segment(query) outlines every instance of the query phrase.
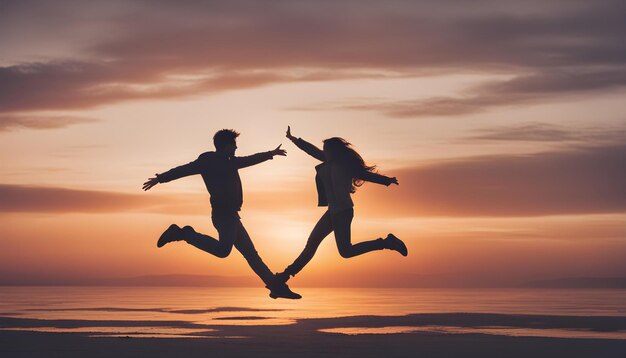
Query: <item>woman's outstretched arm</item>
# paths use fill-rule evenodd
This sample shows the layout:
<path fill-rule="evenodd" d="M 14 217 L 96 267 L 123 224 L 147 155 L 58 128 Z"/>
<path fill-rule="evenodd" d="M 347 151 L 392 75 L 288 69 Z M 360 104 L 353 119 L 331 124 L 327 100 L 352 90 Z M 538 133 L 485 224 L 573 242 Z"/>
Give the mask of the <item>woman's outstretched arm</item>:
<path fill-rule="evenodd" d="M 292 141 L 296 146 L 308 154 L 317 159 L 321 161 L 325 161 L 326 159 L 323 151 L 314 145 L 306 141 L 301 138 L 297 138 L 292 135 L 291 136 L 290 127 L 289 125 L 286 133 L 286 137 Z"/>
<path fill-rule="evenodd" d="M 392 184 L 399 185 L 397 178 L 393 177 L 387 177 L 387 176 L 365 170 L 362 170 L 357 173 L 356 177 L 365 181 L 376 183 L 388 186 Z"/>

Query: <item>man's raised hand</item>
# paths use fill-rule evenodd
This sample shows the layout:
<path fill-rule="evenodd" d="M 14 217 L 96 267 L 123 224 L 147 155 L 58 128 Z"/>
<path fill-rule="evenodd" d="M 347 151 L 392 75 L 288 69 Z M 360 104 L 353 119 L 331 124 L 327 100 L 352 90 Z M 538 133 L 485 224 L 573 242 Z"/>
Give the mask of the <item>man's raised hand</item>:
<path fill-rule="evenodd" d="M 280 144 L 277 148 L 272 151 L 271 150 L 272 155 L 277 155 L 286 156 L 286 150 L 282 149 L 281 148 L 282 144 Z"/>
<path fill-rule="evenodd" d="M 153 187 L 154 186 L 159 183 L 158 178 L 156 177 L 151 177 L 153 178 L 149 178 L 143 185 L 143 190 L 146 191 Z"/>

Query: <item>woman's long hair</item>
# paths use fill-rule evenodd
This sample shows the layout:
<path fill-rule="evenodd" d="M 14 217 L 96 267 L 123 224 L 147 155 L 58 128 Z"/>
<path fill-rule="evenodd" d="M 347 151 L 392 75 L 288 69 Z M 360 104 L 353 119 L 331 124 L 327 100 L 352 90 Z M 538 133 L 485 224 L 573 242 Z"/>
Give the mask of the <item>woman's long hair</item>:
<path fill-rule="evenodd" d="M 359 187 L 363 184 L 364 180 L 354 177 L 361 171 L 375 172 L 376 166 L 368 166 L 364 161 L 360 154 L 353 149 L 351 144 L 344 139 L 339 137 L 332 137 L 323 141 L 324 145 L 324 150 L 331 152 L 332 158 L 345 167 L 349 169 L 353 176 L 352 181 L 351 193 L 355 192 L 357 187 Z"/>

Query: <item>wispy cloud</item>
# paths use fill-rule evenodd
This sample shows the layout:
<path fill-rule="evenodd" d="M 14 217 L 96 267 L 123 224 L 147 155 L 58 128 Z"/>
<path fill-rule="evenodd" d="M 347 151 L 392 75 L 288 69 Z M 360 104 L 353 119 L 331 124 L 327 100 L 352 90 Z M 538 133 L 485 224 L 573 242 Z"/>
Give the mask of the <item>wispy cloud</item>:
<path fill-rule="evenodd" d="M 603 213 L 626 213 L 626 191 L 623 186 L 626 181 L 626 145 L 616 145 L 603 147 L 590 147 L 525 155 L 501 155 L 453 160 L 431 165 L 413 167 L 389 173 L 399 179 L 401 185 L 396 188 L 382 188 L 372 186 L 363 191 L 361 200 L 379 205 L 364 205 L 365 213 L 374 214 L 381 203 L 385 203 L 386 215 L 423 216 L 534 216 Z"/>
<path fill-rule="evenodd" d="M 133 194 L 102 191 L 80 190 L 65 188 L 4 184 L 0 184 L 0 212 L 26 212 L 67 213 L 97 213 L 130 212 L 174 213 L 178 212 L 193 213 L 206 213 L 205 198 L 192 195 L 181 195 L 173 196 L 163 195 Z"/>
<path fill-rule="evenodd" d="M 51 109 L 55 110 L 88 108 L 100 105 L 140 99 L 163 99 L 189 96 L 255 87 L 282 82 L 339 80 L 348 78 L 381 77 L 380 73 L 358 70 L 339 70 L 333 73 L 316 69 L 282 71 L 258 69 L 226 70 L 192 69 L 188 72 L 167 73 L 168 68 L 151 68 L 151 63 L 131 65 L 128 69 L 128 64 L 109 63 L 51 62 L 18 65 L 7 68 L 0 68 L 0 91 L 8 94 L 0 98 L 0 110 L 10 112 Z M 25 95 L 23 88 L 29 88 L 29 94 Z"/>
<path fill-rule="evenodd" d="M 65 127 L 75 124 L 96 122 L 97 119 L 85 117 L 71 116 L 50 115 L 10 114 L 0 114 L 0 131 L 7 131 L 21 128 L 40 129 L 52 129 Z"/>
<path fill-rule="evenodd" d="M 76 50 L 75 59 L 34 60 L 0 67 L 0 112 L 83 108 L 135 99 L 154 99 L 196 95 L 291 81 L 330 80 L 339 78 L 377 76 L 383 71 L 406 75 L 442 73 L 506 73 L 513 77 L 510 81 L 489 83 L 470 89 L 461 96 L 384 102 L 349 108 L 381 111 L 391 116 L 456 115 L 487 110 L 494 107 L 556 100 L 565 95 L 595 91 L 611 91 L 625 86 L 626 49 L 623 40 L 626 30 L 620 1 L 556 1 L 549 3 L 532 1 L 514 5 L 493 0 L 481 0 L 471 10 L 459 11 L 459 2 L 344 1 L 318 3 L 295 1 L 260 5 L 252 1 L 236 1 L 225 3 L 192 1 L 180 2 L 150 2 L 116 3 L 114 11 L 104 11 L 96 26 L 108 36 L 95 36 L 90 44 Z M 38 10 L 38 2 L 24 1 L 18 6 L 10 6 L 0 16 L 6 30 L 0 40 L 7 43 L 6 51 L 17 51 L 25 45 L 16 40 L 21 35 L 34 46 L 47 40 L 71 43 L 73 36 L 67 29 L 67 38 L 50 38 L 42 26 L 24 27 L 14 16 L 34 20 L 48 15 Z M 56 22 L 63 20 L 88 32 L 95 26 L 73 13 L 94 15 L 93 4 L 78 8 L 61 1 Z"/>
<path fill-rule="evenodd" d="M 105 213 L 134 212 L 168 214 L 205 215 L 210 213 L 207 193 L 195 194 L 160 194 L 154 190 L 137 194 L 108 191 L 85 190 L 59 187 L 6 184 L 0 184 L 0 213 L 53 213 L 57 214 L 72 213 Z M 269 210 L 284 213 L 296 209 L 308 208 L 310 203 L 300 201 L 296 191 L 270 191 L 254 192 L 246 193 L 246 206 L 254 209 Z M 280 202 L 275 201 L 278 196 L 282 198 Z"/>
<path fill-rule="evenodd" d="M 460 139 L 463 142 L 470 142 L 474 143 L 481 142 L 504 141 L 548 142 L 570 144 L 603 144 L 605 145 L 626 143 L 626 129 L 615 127 L 598 127 L 590 126 L 580 129 L 573 129 L 567 126 L 537 122 L 530 122 L 516 125 L 504 125 L 474 130 L 471 135 Z"/>
<path fill-rule="evenodd" d="M 456 116 L 484 112 L 500 107 L 507 107 L 534 104 L 562 100 L 571 100 L 597 91 L 626 90 L 626 66 L 621 65 L 592 70 L 577 67 L 566 70 L 560 69 L 552 69 L 528 75 L 518 75 L 511 79 L 502 81 L 491 81 L 466 89 L 462 95 L 432 97 L 398 101 L 381 99 L 373 99 L 366 101 L 358 101 L 347 99 L 338 103 L 325 103 L 295 108 L 293 110 L 353 110 L 381 112 L 390 117 L 403 118 L 412 118 L 428 116 Z"/>

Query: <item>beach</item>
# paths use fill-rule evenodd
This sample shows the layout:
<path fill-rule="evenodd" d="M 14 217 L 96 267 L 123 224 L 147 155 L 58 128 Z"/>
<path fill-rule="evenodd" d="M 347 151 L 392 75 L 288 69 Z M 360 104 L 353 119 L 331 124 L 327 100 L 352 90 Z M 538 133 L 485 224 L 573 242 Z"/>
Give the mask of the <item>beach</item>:
<path fill-rule="evenodd" d="M 92 336 L 89 332 L 75 333 L 60 333 L 4 330 L 0 332 L 0 353 L 5 357 L 133 357 L 141 356 L 164 357 L 178 356 L 193 357 L 219 356 L 224 357 L 273 356 L 278 357 L 312 357 L 329 356 L 352 357 L 551 357 L 559 356 L 576 357 L 623 357 L 626 350 L 626 339 L 589 339 L 533 337 L 467 333 L 423 332 L 349 335 L 338 333 L 323 333 L 319 329 L 348 326 L 373 327 L 436 325 L 441 326 L 451 325 L 470 328 L 483 326 L 582 329 L 592 332 L 612 332 L 626 330 L 626 318 L 602 317 L 589 318 L 584 317 L 529 316 L 466 314 L 436 314 L 393 317 L 375 317 L 367 316 L 297 321 L 296 325 L 222 326 L 203 326 L 173 322 L 140 322 L 147 325 L 165 324 L 169 327 L 207 329 L 189 334 L 189 338 L 155 338 L 148 335 L 144 338 L 123 334 L 118 337 L 102 336 Z M 13 320 L 0 319 L 2 326 L 29 328 L 40 326 L 69 328 L 93 325 L 137 325 L 137 322 L 96 322 Z"/>
<path fill-rule="evenodd" d="M 343 357 L 490 357 L 623 357 L 626 350 L 626 320 L 623 290 L 604 291 L 512 290 L 404 290 L 404 304 L 394 305 L 401 299 L 390 294 L 394 290 L 356 289 L 314 289 L 302 290 L 307 294 L 302 301 L 285 301 L 265 299 L 257 289 L 176 288 L 5 288 L 0 289 L 3 300 L 0 315 L 0 355 L 4 357 L 169 357 L 173 356 L 196 357 L 247 357 L 251 356 L 298 357 L 338 356 Z M 464 302 L 483 311 L 490 305 L 490 300 L 502 300 L 509 296 L 507 305 L 491 305 L 495 312 L 451 312 L 452 308 L 462 308 Z M 329 297 L 330 292 L 336 293 L 340 298 Z"/>

